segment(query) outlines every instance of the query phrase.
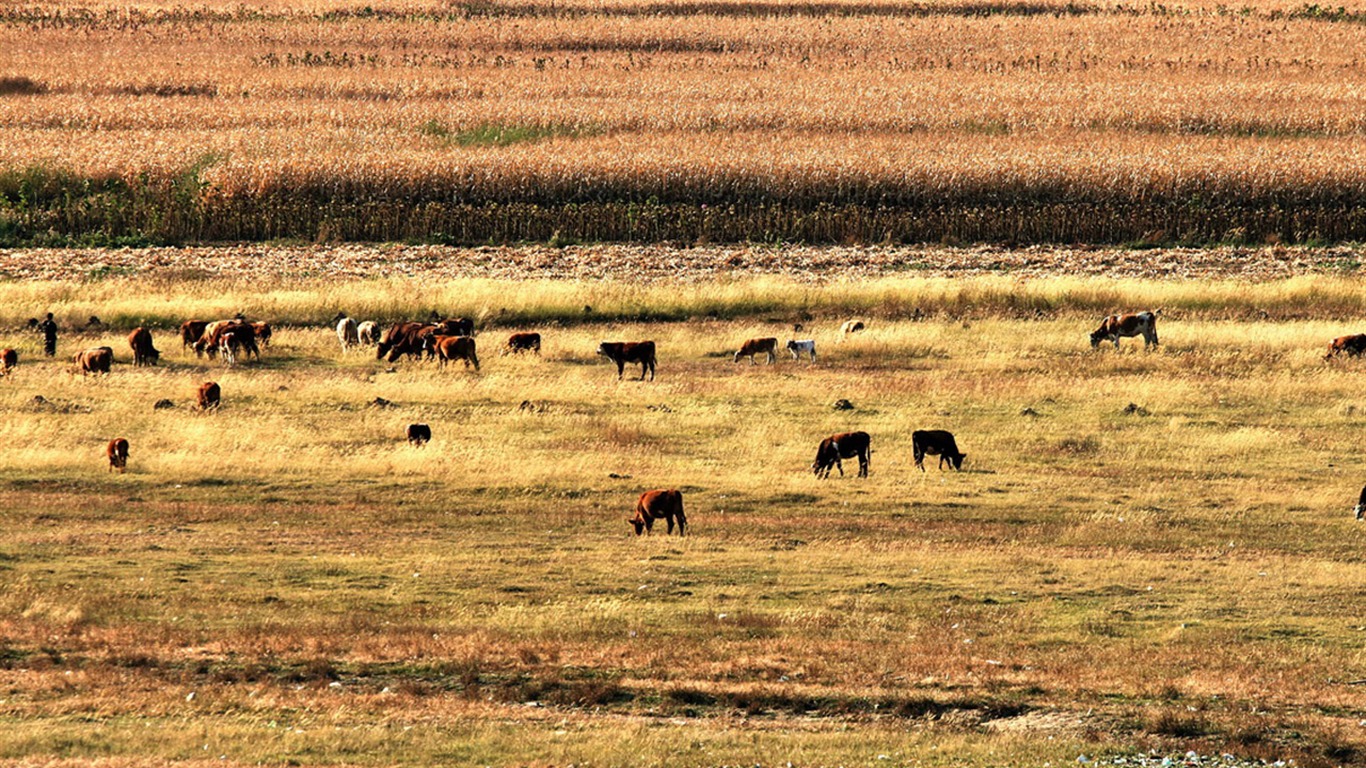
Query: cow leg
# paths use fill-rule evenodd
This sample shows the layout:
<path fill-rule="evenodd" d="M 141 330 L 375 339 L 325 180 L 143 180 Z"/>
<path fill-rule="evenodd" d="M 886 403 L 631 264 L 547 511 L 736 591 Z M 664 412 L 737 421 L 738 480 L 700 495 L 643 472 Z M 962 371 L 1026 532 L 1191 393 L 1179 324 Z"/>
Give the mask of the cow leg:
<path fill-rule="evenodd" d="M 775 364 L 776 360 L 776 355 L 774 351 L 770 350 L 766 353 L 767 355 L 767 364 L 771 365 Z"/>
<path fill-rule="evenodd" d="M 623 378 L 624 366 L 624 360 L 617 361 L 618 369 L 618 377 L 619 381 Z"/>
<path fill-rule="evenodd" d="M 841 477 L 845 476 L 842 469 L 842 463 L 838 457 L 835 460 L 835 465 L 839 472 Z"/>
<path fill-rule="evenodd" d="M 758 365 L 757 364 L 754 354 L 750 354 L 749 357 L 752 366 Z"/>
<path fill-rule="evenodd" d="M 665 518 L 667 525 L 666 535 L 672 535 L 674 528 L 675 523 L 674 518 L 671 514 Z"/>

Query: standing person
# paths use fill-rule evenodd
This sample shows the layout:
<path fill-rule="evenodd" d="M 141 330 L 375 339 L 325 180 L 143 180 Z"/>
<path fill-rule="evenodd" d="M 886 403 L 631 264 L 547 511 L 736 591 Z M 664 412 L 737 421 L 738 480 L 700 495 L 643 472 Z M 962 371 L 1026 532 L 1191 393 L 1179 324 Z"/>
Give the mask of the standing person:
<path fill-rule="evenodd" d="M 44 336 L 44 352 L 46 356 L 51 357 L 55 356 L 57 340 L 57 325 L 53 318 L 53 313 L 49 312 L 43 322 L 38 325 L 38 329 Z"/>

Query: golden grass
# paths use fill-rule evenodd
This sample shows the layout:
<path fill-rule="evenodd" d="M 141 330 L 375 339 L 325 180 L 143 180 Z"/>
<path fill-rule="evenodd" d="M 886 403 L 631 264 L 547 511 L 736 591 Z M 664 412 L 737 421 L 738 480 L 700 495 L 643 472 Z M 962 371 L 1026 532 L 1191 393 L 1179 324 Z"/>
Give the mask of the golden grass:
<path fill-rule="evenodd" d="M 22 356 L 0 391 L 0 759 L 235 762 L 712 765 L 792 760 L 801 765 L 1030 765 L 1135 749 L 1223 751 L 1328 766 L 1361 749 L 1361 638 L 1362 527 L 1348 513 L 1362 481 L 1360 361 L 1323 362 L 1324 340 L 1365 320 L 1354 281 L 1298 280 L 1258 284 L 904 279 L 819 286 L 740 280 L 682 288 L 465 282 L 407 287 L 400 282 L 230 287 L 134 280 L 0 287 L 4 307 L 57 306 L 76 316 L 137 293 L 160 312 L 210 316 L 220 308 L 271 306 L 305 324 L 282 327 L 260 365 L 203 365 L 157 330 L 164 366 L 134 371 L 118 332 L 63 336 L 62 350 L 109 342 L 121 363 L 108 379 L 83 378 L 39 357 L 33 338 L 6 332 Z M 583 299 L 615 312 L 654 303 L 681 313 L 702 299 L 737 310 L 716 321 L 495 324 L 485 315 L 480 373 L 340 353 L 327 321 L 339 301 L 425 313 L 432 302 L 455 313 L 498 299 L 545 318 Z M 725 353 L 749 335 L 790 335 L 771 311 L 797 299 L 818 310 L 807 322 L 822 351 L 818 364 L 734 365 Z M 1088 348 L 1099 298 L 1132 304 L 1145 295 L 1168 305 L 1159 352 Z M 639 491 L 654 486 L 684 489 L 691 536 L 634 538 L 625 519 Z M 815 481 L 808 468 L 820 437 L 853 427 L 873 434 L 872 476 Z M 619 382 L 593 351 L 601 338 L 649 338 L 661 348 L 657 383 Z M 968 456 L 963 473 L 913 468 L 909 432 L 929 426 L 952 429 Z M 501 337 L 524 326 L 545 334 L 544 359 L 495 356 Z M 186 407 L 199 380 L 223 384 L 224 409 L 204 415 Z M 128 474 L 107 473 L 102 446 L 117 433 L 133 443 Z M 870 308 L 868 331 L 841 341 L 835 330 L 851 308 Z M 407 422 L 431 423 L 435 439 L 423 450 L 402 442 Z M 1234 321 L 1260 305 L 1294 307 L 1296 319 Z M 897 297 L 934 310 L 919 322 L 901 316 Z M 1022 320 L 1018 308 L 1048 299 L 1049 315 Z M 853 400 L 854 412 L 831 410 L 834 398 Z"/>

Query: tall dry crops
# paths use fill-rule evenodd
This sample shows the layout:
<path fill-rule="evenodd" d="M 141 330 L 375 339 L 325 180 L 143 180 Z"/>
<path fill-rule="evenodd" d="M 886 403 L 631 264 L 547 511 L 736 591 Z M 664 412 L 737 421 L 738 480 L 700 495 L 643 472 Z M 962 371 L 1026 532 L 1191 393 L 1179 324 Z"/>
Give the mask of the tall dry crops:
<path fill-rule="evenodd" d="M 1245 6 L 1029 2 L 649 2 L 257 3 L 51 3 L 0 10 L 0 241 L 135 238 L 159 240 L 303 238 L 499 241 L 564 239 L 884 241 L 1310 241 L 1366 238 L 1362 44 L 1366 9 L 1265 2 Z"/>

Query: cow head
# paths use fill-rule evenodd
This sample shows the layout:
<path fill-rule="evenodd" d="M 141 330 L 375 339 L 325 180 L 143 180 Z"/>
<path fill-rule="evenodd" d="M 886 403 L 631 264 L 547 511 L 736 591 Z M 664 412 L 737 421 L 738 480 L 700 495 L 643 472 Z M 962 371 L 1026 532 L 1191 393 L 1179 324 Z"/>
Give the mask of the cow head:
<path fill-rule="evenodd" d="M 955 455 L 951 455 L 947 457 L 955 470 L 960 470 L 964 459 L 967 455 L 964 453 L 959 453 Z"/>
<path fill-rule="evenodd" d="M 1366 519 L 1366 504 L 1358 503 L 1354 508 L 1355 520 L 1361 520 Z"/>
<path fill-rule="evenodd" d="M 742 356 L 743 356 L 744 352 L 743 348 L 734 353 L 733 360 L 734 362 L 738 363 Z"/>
<path fill-rule="evenodd" d="M 598 348 L 596 354 L 600 356 L 613 357 L 619 346 L 608 342 L 601 342 Z"/>
<path fill-rule="evenodd" d="M 1089 336 L 1090 344 L 1093 349 L 1097 349 L 1099 345 L 1106 337 L 1106 335 L 1103 327 L 1093 332 Z"/>
<path fill-rule="evenodd" d="M 837 449 L 832 442 L 828 438 L 820 444 L 815 460 L 812 465 L 812 472 L 818 476 L 822 473 L 822 471 L 835 464 L 837 455 Z"/>
<path fill-rule="evenodd" d="M 393 346 L 391 342 L 380 341 L 377 346 L 377 352 L 376 359 L 378 360 L 383 359 L 389 350 Z"/>
<path fill-rule="evenodd" d="M 160 352 L 154 348 L 149 350 L 146 356 L 151 362 L 155 363 L 159 362 Z"/>
<path fill-rule="evenodd" d="M 638 512 L 635 517 L 626 519 L 633 527 L 637 536 L 643 535 L 645 528 L 645 524 L 643 519 Z"/>

